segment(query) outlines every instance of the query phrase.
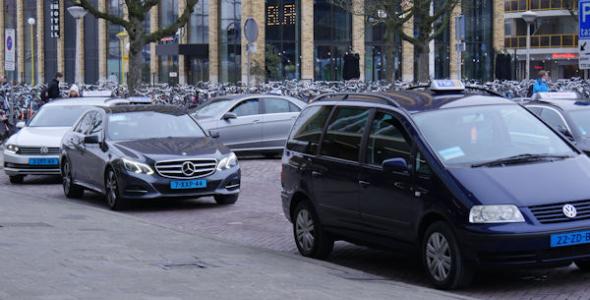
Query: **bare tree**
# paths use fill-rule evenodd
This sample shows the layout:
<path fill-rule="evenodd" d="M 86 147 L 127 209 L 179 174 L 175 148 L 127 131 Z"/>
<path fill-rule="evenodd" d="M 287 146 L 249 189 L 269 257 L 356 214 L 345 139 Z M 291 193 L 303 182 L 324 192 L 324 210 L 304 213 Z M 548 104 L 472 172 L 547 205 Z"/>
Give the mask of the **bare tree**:
<path fill-rule="evenodd" d="M 154 32 L 145 32 L 144 25 L 145 20 L 149 18 L 150 10 L 155 6 L 159 4 L 160 0 L 125 0 L 128 13 L 127 19 L 117 15 L 109 14 L 108 11 L 102 11 L 93 5 L 90 0 L 70 0 L 73 4 L 81 6 L 87 10 L 91 14 L 98 18 L 104 19 L 112 24 L 120 25 L 127 31 L 129 39 L 129 62 L 130 66 L 127 80 L 129 91 L 134 96 L 135 90 L 141 83 L 142 77 L 141 59 L 142 51 L 147 44 L 157 42 L 163 38 L 173 35 L 188 22 L 195 6 L 199 0 L 178 0 L 185 1 L 185 9 L 173 23 Z"/>
<path fill-rule="evenodd" d="M 444 32 L 448 28 L 451 13 L 456 6 L 460 4 L 460 0 L 445 0 L 437 1 L 435 6 L 432 0 L 331 0 L 332 3 L 356 15 L 361 15 L 372 20 L 383 23 L 385 28 L 386 55 L 388 76 L 393 70 L 393 46 L 395 34 L 399 36 L 402 40 L 410 43 L 414 46 L 417 56 L 417 76 L 415 80 L 423 82 L 429 80 L 429 62 L 430 42 Z M 405 25 L 413 25 L 414 29 L 409 32 L 404 30 Z"/>

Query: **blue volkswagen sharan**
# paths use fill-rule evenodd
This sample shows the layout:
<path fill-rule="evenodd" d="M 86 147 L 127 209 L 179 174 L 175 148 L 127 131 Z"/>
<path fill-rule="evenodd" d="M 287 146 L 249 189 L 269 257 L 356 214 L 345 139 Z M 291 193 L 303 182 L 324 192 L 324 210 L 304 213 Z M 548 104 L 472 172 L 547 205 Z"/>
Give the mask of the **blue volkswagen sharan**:
<path fill-rule="evenodd" d="M 475 271 L 495 267 L 559 266 L 574 263 L 582 270 L 590 270 L 590 160 L 567 139 L 520 105 L 500 97 L 468 94 L 459 81 L 437 81 L 429 89 L 375 94 L 336 94 L 320 96 L 302 112 L 293 127 L 282 158 L 282 199 L 285 215 L 293 224 L 294 239 L 301 255 L 323 259 L 331 252 L 335 240 L 344 240 L 359 244 L 419 250 L 426 273 L 436 287 L 444 289 L 460 288 L 468 285 Z"/>

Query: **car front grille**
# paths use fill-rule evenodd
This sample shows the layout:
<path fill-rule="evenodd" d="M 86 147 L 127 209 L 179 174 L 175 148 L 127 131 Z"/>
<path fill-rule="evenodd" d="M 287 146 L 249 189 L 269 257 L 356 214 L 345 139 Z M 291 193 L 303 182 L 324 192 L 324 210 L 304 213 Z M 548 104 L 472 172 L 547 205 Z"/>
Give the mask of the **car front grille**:
<path fill-rule="evenodd" d="M 190 179 L 208 176 L 215 172 L 217 165 L 217 161 L 214 159 L 186 159 L 182 160 L 160 161 L 155 164 L 155 168 L 159 175 L 169 178 L 182 179 Z"/>
<path fill-rule="evenodd" d="M 19 149 L 17 153 L 23 155 L 59 155 L 60 153 L 60 148 L 58 147 L 19 147 Z"/>
<path fill-rule="evenodd" d="M 590 200 L 584 200 L 578 201 L 564 203 L 533 206 L 529 207 L 531 211 L 540 223 L 545 224 L 559 223 L 583 220 L 590 219 Z M 576 217 L 570 218 L 565 215 L 563 211 L 563 207 L 568 204 L 573 205 L 576 209 L 577 213 Z"/>

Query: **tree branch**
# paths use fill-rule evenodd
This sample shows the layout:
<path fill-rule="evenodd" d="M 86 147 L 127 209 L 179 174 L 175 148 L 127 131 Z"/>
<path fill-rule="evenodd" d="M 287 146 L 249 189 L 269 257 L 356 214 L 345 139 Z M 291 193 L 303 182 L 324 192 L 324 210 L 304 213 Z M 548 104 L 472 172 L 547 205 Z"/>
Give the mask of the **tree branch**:
<path fill-rule="evenodd" d="M 113 24 L 120 25 L 126 28 L 129 26 L 129 22 L 117 16 L 109 14 L 105 12 L 102 12 L 92 5 L 89 1 L 90 0 L 71 0 L 73 4 L 78 5 L 82 7 L 97 18 L 101 18 L 106 20 Z"/>
<path fill-rule="evenodd" d="M 147 35 L 146 35 L 145 39 L 146 43 L 156 42 L 160 40 L 161 38 L 165 37 L 170 36 L 176 33 L 178 29 L 182 27 L 188 22 L 196 4 L 197 4 L 198 0 L 183 0 L 187 2 L 183 12 L 176 21 L 167 27 Z"/>

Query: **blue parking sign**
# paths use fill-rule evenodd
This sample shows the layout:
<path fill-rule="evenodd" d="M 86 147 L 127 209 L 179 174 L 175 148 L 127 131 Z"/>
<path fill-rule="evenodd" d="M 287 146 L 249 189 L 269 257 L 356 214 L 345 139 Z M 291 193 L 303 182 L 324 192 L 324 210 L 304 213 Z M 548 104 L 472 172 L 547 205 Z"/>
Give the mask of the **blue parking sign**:
<path fill-rule="evenodd" d="M 579 39 L 581 40 L 586 39 L 590 39 L 590 0 L 580 0 L 579 3 Z"/>

